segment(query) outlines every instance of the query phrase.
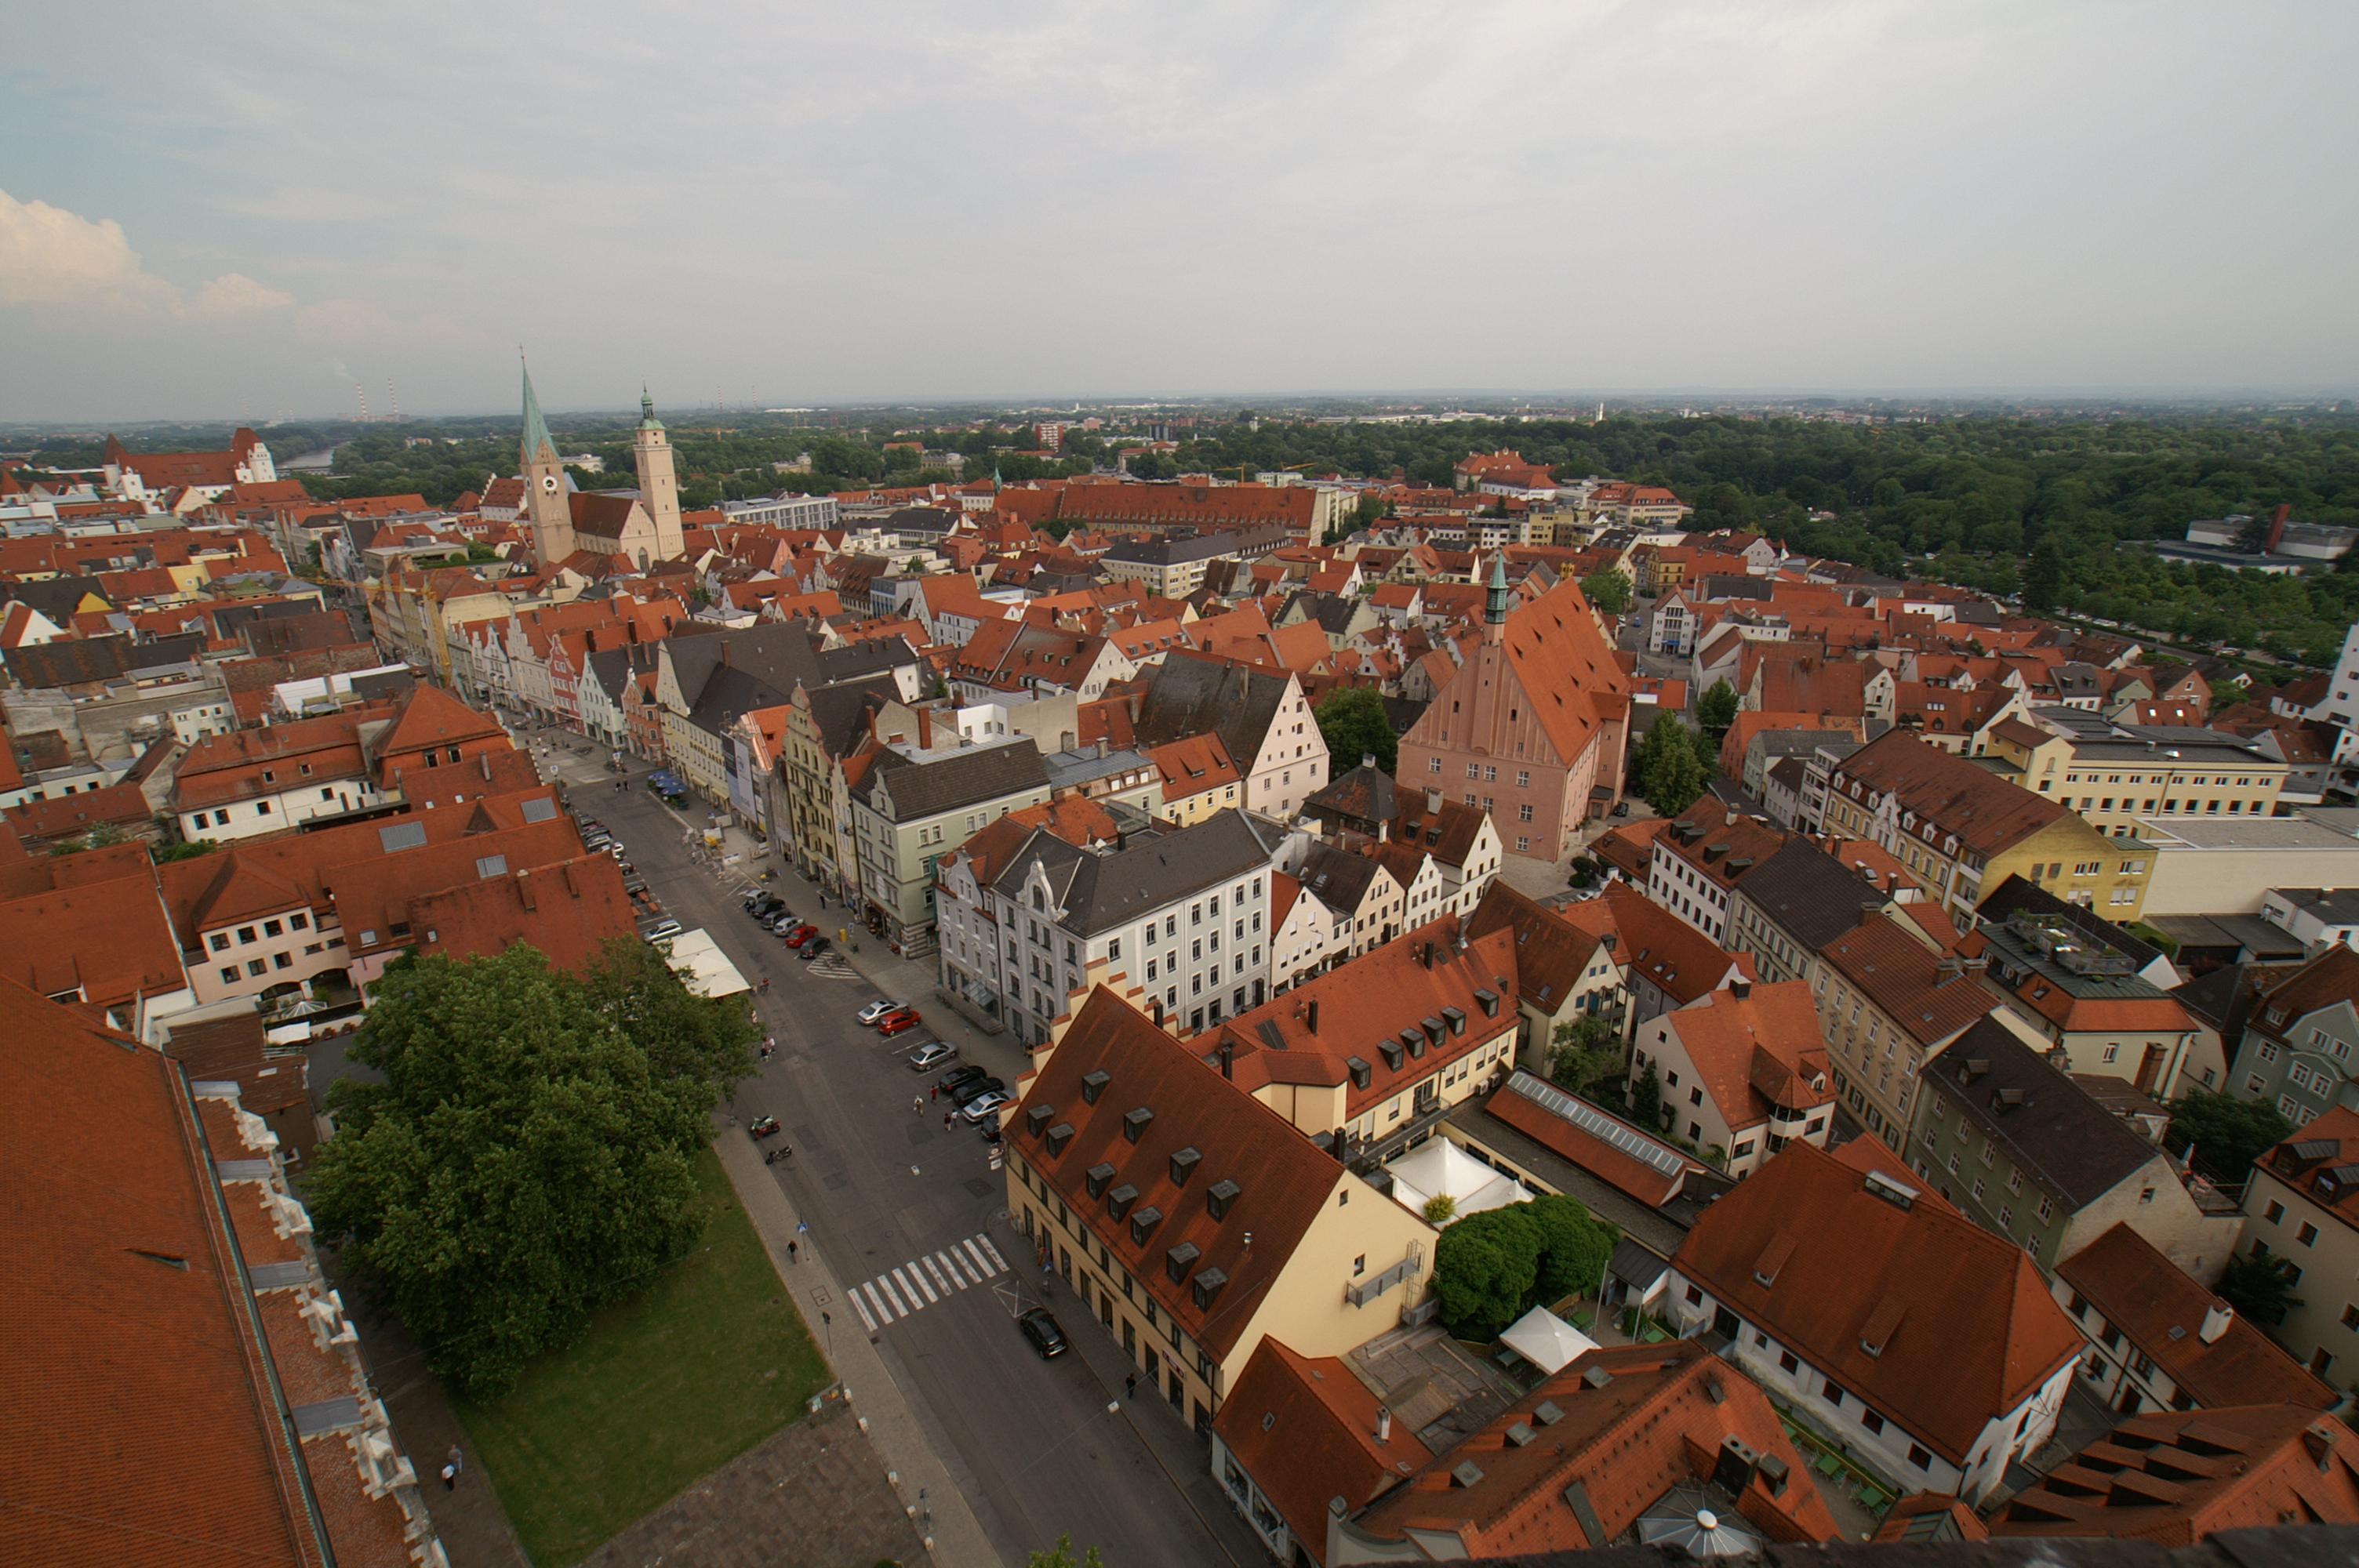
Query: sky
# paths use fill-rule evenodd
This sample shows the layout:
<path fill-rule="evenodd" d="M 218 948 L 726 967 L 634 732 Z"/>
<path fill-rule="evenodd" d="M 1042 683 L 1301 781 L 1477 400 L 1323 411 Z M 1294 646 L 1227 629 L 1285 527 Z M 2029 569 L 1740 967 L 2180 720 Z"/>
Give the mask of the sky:
<path fill-rule="evenodd" d="M 2002 0 L 1538 0 L 807 4 L 792 0 L 158 4 L 24 6 L 0 64 L 0 419 L 79 421 L 336 416 L 397 398 L 411 415 L 512 407 L 520 346 L 549 409 L 624 407 L 645 383 L 663 407 L 1409 390 L 2359 388 L 2358 8 L 2346 1 Z"/>

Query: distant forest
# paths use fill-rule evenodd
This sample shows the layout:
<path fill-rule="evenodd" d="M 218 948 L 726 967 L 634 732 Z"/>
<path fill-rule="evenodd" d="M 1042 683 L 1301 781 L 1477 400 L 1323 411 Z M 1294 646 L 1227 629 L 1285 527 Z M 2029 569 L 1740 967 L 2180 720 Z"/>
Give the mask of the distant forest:
<path fill-rule="evenodd" d="M 2238 646 L 2313 665 L 2329 665 L 2359 611 L 2359 557 L 2299 577 L 2270 577 L 2162 562 L 2134 542 L 2182 536 L 2190 521 L 2243 514 L 2263 518 L 2282 503 L 2302 522 L 2359 527 L 2359 419 L 2348 416 L 2083 421 L 1973 416 L 1882 425 L 1662 415 L 1575 422 L 1338 423 L 1260 418 L 1248 410 L 1200 422 L 1176 453 L 1133 460 L 1132 471 L 1152 479 L 1204 470 L 1243 474 L 1278 470 L 1449 485 L 1453 464 L 1470 451 L 1511 448 L 1566 477 L 1598 476 L 1668 485 L 1696 509 L 1698 525 L 1757 528 L 1803 553 L 2024 598 L 2031 606 L 2132 625 L 2196 644 Z M 670 421 L 687 505 L 791 490 L 810 492 L 998 475 L 1010 481 L 1083 473 L 1129 439 L 1073 432 L 1059 459 L 1034 457 L 1029 423 L 1006 416 L 951 429 L 855 414 L 794 417 L 701 411 Z M 302 476 L 320 498 L 416 491 L 439 504 L 515 468 L 513 417 L 371 427 L 272 427 L 266 437 L 280 460 L 340 440 L 335 477 Z M 607 416 L 551 421 L 566 447 L 603 458 L 605 473 L 577 472 L 583 486 L 631 485 L 629 418 Z M 139 431 L 138 447 L 202 446 L 227 437 L 218 427 Z M 39 460 L 62 467 L 95 464 L 100 444 L 85 438 L 43 447 Z M 919 448 L 963 455 L 963 473 L 924 464 Z M 810 472 L 777 470 L 808 453 Z"/>

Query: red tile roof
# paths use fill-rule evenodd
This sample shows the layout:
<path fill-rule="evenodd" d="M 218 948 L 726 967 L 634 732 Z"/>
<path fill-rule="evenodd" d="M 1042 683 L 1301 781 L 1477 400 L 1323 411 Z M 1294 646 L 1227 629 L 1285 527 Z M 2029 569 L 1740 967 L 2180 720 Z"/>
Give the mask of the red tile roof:
<path fill-rule="evenodd" d="M 1513 931 L 1519 1000 L 1547 1017 L 1560 1013 L 1595 961 L 1601 946 L 1599 935 L 1576 925 L 1502 881 L 1492 881 L 1467 924 L 1469 936 L 1480 938 L 1503 929 Z"/>
<path fill-rule="evenodd" d="M 528 944 L 548 957 L 552 968 L 583 975 L 609 940 L 632 937 L 636 915 L 617 864 L 608 854 L 588 853 L 549 864 L 516 867 L 505 875 L 471 881 L 411 900 L 408 907 L 413 937 L 419 953 L 462 958 L 499 954 L 519 941 Z"/>
<path fill-rule="evenodd" d="M 1801 1111 L 1832 1103 L 1833 1097 L 1827 1085 L 1827 1054 L 1808 982 L 1798 980 L 1750 987 L 1750 994 L 1740 1000 L 1732 989 L 1717 991 L 1699 1003 L 1663 1015 L 1652 1022 L 1670 1029 L 1681 1043 L 1712 1101 L 1735 1130 L 1767 1121 L 1775 1107 Z"/>
<path fill-rule="evenodd" d="M 1252 1304 L 1274 1282 L 1344 1175 L 1343 1169 L 1276 1112 L 1200 1061 L 1193 1046 L 1175 1042 L 1114 989 L 1101 984 L 1088 995 L 1047 1061 L 1027 1080 L 1021 1103 L 1006 1124 L 1010 1154 L 1029 1165 L 1095 1233 L 1158 1305 L 1219 1359 L 1227 1357 L 1256 1314 Z M 1085 1174 L 1102 1162 L 1114 1166 L 1110 1184 L 1137 1189 L 1128 1221 L 1114 1221 Z M 1197 1306 L 1190 1281 L 1217 1270 L 1225 1281 L 1205 1307 Z M 1223 1182 L 1234 1184 L 1234 1197 L 1218 1220 L 1210 1212 L 1207 1192 Z M 1166 1264 L 1170 1251 L 1183 1245 L 1196 1249 L 1180 1282 L 1172 1281 Z M 1173 1181 L 1171 1155 L 1190 1147 L 1201 1155 L 1181 1184 Z M 1148 1208 L 1163 1216 L 1143 1240 L 1134 1239 L 1133 1222 Z M 1093 1103 L 1083 1094 L 1082 1078 L 1101 1070 L 1110 1076 Z M 1154 1113 L 1134 1142 L 1125 1122 L 1141 1108 Z"/>
<path fill-rule="evenodd" d="M 1929 745 L 1902 731 L 1893 730 L 1839 762 L 1831 787 L 1840 789 L 1849 781 L 1857 781 L 1867 796 L 1892 795 L 1900 812 L 1911 812 L 1946 834 L 1954 834 L 1964 848 L 1987 855 L 2001 852 L 2068 814 L 2060 803 L 2006 782 L 1972 761 Z"/>
<path fill-rule="evenodd" d="M 2050 1295 L 2038 1268 L 2022 1250 L 1943 1206 L 1901 1206 L 1870 1192 L 1864 1173 L 1808 1144 L 1793 1143 L 1704 1212 L 1672 1260 L 1676 1269 L 1954 1465 L 1962 1466 L 1989 1422 L 2013 1410 L 2079 1352 L 2083 1339 Z M 1880 1355 L 1871 1357 L 1861 1346 L 1871 1319 L 1890 1319 Z M 1788 1251 L 1767 1286 L 1755 1273 L 1773 1244 Z"/>
<path fill-rule="evenodd" d="M 1470 1557 L 1486 1558 L 1610 1547 L 1673 1487 L 1709 1480 L 1732 1438 L 1783 1466 L 1782 1484 L 1756 1473 L 1735 1500 L 1736 1512 L 1774 1542 L 1823 1541 L 1835 1538 L 1838 1528 L 1767 1398 L 1759 1388 L 1693 1341 L 1592 1349 L 1534 1390 L 1356 1520 L 1359 1530 L 1380 1540 L 1401 1541 L 1413 1530 L 1429 1529 L 1452 1535 Z"/>
<path fill-rule="evenodd" d="M 1271 1336 L 1257 1346 L 1213 1420 L 1214 1433 L 1282 1516 L 1294 1536 L 1318 1561 L 1325 1552 L 1330 1498 L 1342 1498 L 1354 1512 L 1431 1461 L 1432 1454 L 1403 1422 L 1396 1422 L 1385 1442 L 1376 1441 L 1379 1400 L 1339 1357 L 1303 1357 Z"/>
<path fill-rule="evenodd" d="M 1706 1169 L 1657 1136 L 1582 1099 L 1576 1102 L 1578 1113 L 1602 1129 L 1612 1129 L 1613 1141 L 1549 1108 L 1558 1092 L 1530 1073 L 1518 1070 L 1485 1103 L 1486 1113 L 1562 1158 L 1650 1207 L 1659 1207 L 1681 1192 L 1688 1175 Z M 1632 1148 L 1649 1148 L 1657 1157 L 1651 1162 L 1631 1152 Z"/>
<path fill-rule="evenodd" d="M 2056 1274 L 2103 1314 L 2104 1325 L 2084 1317 L 2083 1325 L 2093 1336 L 2102 1336 L 2110 1323 L 2199 1404 L 2207 1408 L 2276 1400 L 2323 1411 L 2340 1396 L 2242 1315 L 2231 1315 L 2218 1336 L 2207 1344 L 2201 1336 L 2209 1314 L 2226 1306 L 2123 1221 L 2059 1265 Z"/>
<path fill-rule="evenodd" d="M 1961 968 L 1942 969 L 1943 959 L 1905 931 L 1889 914 L 1875 914 L 1824 946 L 1820 956 L 1922 1047 L 1944 1042 L 2000 1005 L 2000 999 Z"/>
<path fill-rule="evenodd" d="M 2299 1523 L 2359 1524 L 2359 1439 L 2345 1423 L 2300 1406 L 2272 1404 L 2140 1415 L 2125 1422 L 2012 1498 L 1988 1526 L 1992 1537 L 2107 1536 L 2183 1547 L 2225 1530 Z"/>
<path fill-rule="evenodd" d="M 1599 897 L 1563 906 L 1562 916 L 1576 926 L 1602 936 L 1615 935 L 1614 957 L 1635 980 L 1642 978 L 1681 1007 L 1723 988 L 1732 980 L 1758 979 L 1751 953 L 1731 955 L 1631 885 L 1618 883 L 1608 887 Z"/>

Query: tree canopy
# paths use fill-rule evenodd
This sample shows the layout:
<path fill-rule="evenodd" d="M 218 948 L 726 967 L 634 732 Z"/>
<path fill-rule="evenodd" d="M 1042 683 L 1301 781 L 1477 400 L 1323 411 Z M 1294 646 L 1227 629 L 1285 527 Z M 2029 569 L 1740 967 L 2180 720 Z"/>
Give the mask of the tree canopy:
<path fill-rule="evenodd" d="M 2221 1298 L 2248 1320 L 2270 1327 L 2281 1323 L 2288 1309 L 2304 1304 L 2303 1299 L 2295 1295 L 2295 1267 L 2288 1258 L 2273 1254 L 2256 1255 L 2247 1253 L 2230 1258 L 2216 1290 Z"/>
<path fill-rule="evenodd" d="M 383 1083 L 339 1080 L 329 1096 L 339 1130 L 319 1152 L 310 1179 L 311 1211 L 321 1239 L 340 1247 L 382 1304 L 396 1312 L 425 1347 L 429 1367 L 474 1398 L 497 1394 L 533 1354 L 568 1345 L 593 1309 L 632 1293 L 695 1243 L 693 1152 L 710 1138 L 709 1116 L 726 1083 L 748 1071 L 755 1027 L 740 1005 L 697 999 L 640 944 L 622 939 L 584 982 L 525 946 L 461 963 L 441 957 L 407 959 L 390 968 L 350 1054 L 385 1076 Z"/>
<path fill-rule="evenodd" d="M 1696 712 L 1699 723 L 1704 734 L 1716 745 L 1732 726 L 1739 709 L 1739 697 L 1726 678 L 1723 677 L 1696 699 Z"/>
<path fill-rule="evenodd" d="M 1576 1094 L 1584 1093 L 1600 1080 L 1621 1074 L 1627 1061 L 1617 1032 L 1601 1017 L 1586 1016 L 1554 1027 L 1549 1055 L 1549 1076 L 1556 1085 Z"/>
<path fill-rule="evenodd" d="M 2171 1104 L 2172 1119 L 2164 1141 L 2172 1153 L 2183 1152 L 2190 1141 L 2195 1145 L 2193 1162 L 2215 1178 L 2231 1185 L 2244 1183 L 2256 1161 L 2267 1150 L 2294 1134 L 2295 1125 L 2266 1100 L 2247 1099 L 2199 1088 Z"/>
<path fill-rule="evenodd" d="M 1659 816 L 1677 816 L 1701 796 L 1710 774 L 1697 740 L 1675 713 L 1660 712 L 1633 757 L 1631 773 L 1637 793 Z"/>
<path fill-rule="evenodd" d="M 1613 1225 L 1596 1220 L 1575 1198 L 1554 1195 L 1462 1217 L 1443 1230 L 1436 1249 L 1433 1279 L 1442 1316 L 1462 1337 L 1493 1338 L 1535 1304 L 1549 1304 L 1597 1286 L 1620 1232 Z"/>
<path fill-rule="evenodd" d="M 1359 766 L 1362 756 L 1374 754 L 1378 767 L 1386 773 L 1394 773 L 1397 762 L 1397 739 L 1386 710 L 1382 694 L 1372 687 L 1352 687 L 1336 688 L 1314 708 L 1314 718 L 1330 752 L 1330 776 L 1339 775 Z"/>
<path fill-rule="evenodd" d="M 1610 568 L 1593 573 L 1581 579 L 1580 586 L 1583 595 L 1595 609 L 1604 614 L 1620 615 L 1628 609 L 1634 598 L 1634 587 L 1628 575 L 1618 568 Z"/>

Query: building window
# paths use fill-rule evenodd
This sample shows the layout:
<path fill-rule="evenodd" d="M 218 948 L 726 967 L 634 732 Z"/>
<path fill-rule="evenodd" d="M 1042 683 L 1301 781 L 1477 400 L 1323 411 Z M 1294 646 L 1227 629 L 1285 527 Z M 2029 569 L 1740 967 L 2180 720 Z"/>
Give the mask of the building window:
<path fill-rule="evenodd" d="M 1797 1374 L 1799 1368 L 1798 1358 L 1790 1352 L 1784 1352 L 1779 1355 L 1778 1364 L 1782 1371 L 1789 1375 Z"/>
<path fill-rule="evenodd" d="M 267 965 L 266 960 L 257 958 L 247 961 L 246 968 L 247 975 L 252 978 L 260 978 L 267 972 Z"/>
<path fill-rule="evenodd" d="M 240 979 L 239 969 L 234 966 L 221 968 L 220 974 L 222 981 L 226 984 L 234 984 Z"/>
<path fill-rule="evenodd" d="M 2319 1234 L 2318 1227 L 2313 1224 L 2305 1222 L 2298 1229 L 2296 1238 L 2299 1244 L 2308 1247 L 2314 1245 Z"/>
<path fill-rule="evenodd" d="M 1908 1451 L 1909 1463 L 1921 1470 L 1930 1470 L 1930 1454 L 1920 1445 L 1912 1444 Z"/>
<path fill-rule="evenodd" d="M 231 944 L 228 935 L 224 933 L 213 933 L 210 938 L 210 944 L 212 951 L 219 952 L 227 950 Z"/>

